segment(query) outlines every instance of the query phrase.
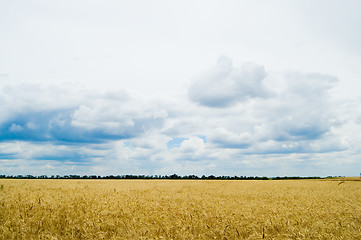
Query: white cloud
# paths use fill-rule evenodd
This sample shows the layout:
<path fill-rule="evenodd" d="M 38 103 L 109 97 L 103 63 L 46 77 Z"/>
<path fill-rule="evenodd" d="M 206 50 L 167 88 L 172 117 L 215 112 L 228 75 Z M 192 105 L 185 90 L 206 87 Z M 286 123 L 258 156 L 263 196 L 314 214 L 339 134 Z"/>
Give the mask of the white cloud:
<path fill-rule="evenodd" d="M 205 74 L 196 79 L 190 87 L 188 93 L 191 100 L 201 105 L 212 107 L 228 107 L 251 98 L 258 97 L 262 98 L 267 97 L 269 93 L 264 87 L 262 83 L 266 76 L 266 73 L 263 66 L 252 63 L 246 63 L 237 68 L 232 66 L 232 60 L 225 56 L 223 56 L 218 59 L 217 66 Z"/>
<path fill-rule="evenodd" d="M 203 151 L 204 147 L 205 144 L 204 144 L 203 140 L 197 137 L 191 137 L 191 138 L 184 140 L 181 144 L 179 148 L 180 151 L 182 152 L 196 154 Z"/>
<path fill-rule="evenodd" d="M 9 130 L 11 132 L 19 132 L 23 130 L 23 127 L 22 127 L 18 125 L 13 123 L 10 127 Z"/>
<path fill-rule="evenodd" d="M 114 132 L 112 133 L 117 133 L 117 131 L 122 131 L 123 129 L 133 127 L 135 124 L 130 115 L 122 114 L 121 107 L 122 106 L 114 107 L 96 106 L 94 108 L 87 106 L 81 105 L 72 115 L 72 119 L 71 123 L 73 126 L 80 127 L 90 130 L 95 129 L 105 129 L 108 133 Z"/>
<path fill-rule="evenodd" d="M 248 132 L 243 132 L 238 134 L 227 130 L 228 129 L 222 128 L 217 128 L 207 136 L 207 140 L 219 147 L 224 148 L 240 148 L 240 149 L 249 147 L 252 143 L 252 137 L 250 133 Z"/>
<path fill-rule="evenodd" d="M 163 151 L 167 150 L 167 142 L 171 140 L 172 139 L 168 136 L 160 133 L 159 129 L 154 129 L 144 133 L 144 134 L 137 138 L 131 139 L 129 141 L 132 147 L 136 148 L 137 149 L 141 148 L 146 149 L 150 149 L 158 151 Z"/>

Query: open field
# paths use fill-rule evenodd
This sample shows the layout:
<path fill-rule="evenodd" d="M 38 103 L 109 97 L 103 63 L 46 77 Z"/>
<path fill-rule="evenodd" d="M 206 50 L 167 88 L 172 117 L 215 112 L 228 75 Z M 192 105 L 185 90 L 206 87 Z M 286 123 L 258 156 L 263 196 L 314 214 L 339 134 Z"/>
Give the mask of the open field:
<path fill-rule="evenodd" d="M 0 183 L 0 239 L 263 239 L 361 239 L 361 182 L 344 179 L 345 183 L 339 184 L 342 180 L 315 180 L 221 181 L 181 180 L 19 180 L 2 179 Z"/>

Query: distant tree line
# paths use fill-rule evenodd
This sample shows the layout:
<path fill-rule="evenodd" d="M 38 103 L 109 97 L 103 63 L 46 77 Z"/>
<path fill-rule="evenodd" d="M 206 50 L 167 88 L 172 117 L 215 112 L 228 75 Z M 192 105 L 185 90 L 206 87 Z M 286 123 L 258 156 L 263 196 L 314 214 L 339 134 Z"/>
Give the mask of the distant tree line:
<path fill-rule="evenodd" d="M 45 175 L 36 176 L 30 175 L 0 175 L 0 179 L 189 179 L 210 180 L 276 180 L 299 179 L 321 179 L 321 177 L 306 177 L 292 176 L 274 177 L 270 178 L 266 177 L 250 176 L 217 176 L 211 175 L 207 176 L 203 175 L 200 177 L 196 175 L 190 175 L 180 176 L 176 174 L 170 175 L 112 175 L 105 176 L 89 175 L 82 175 L 84 176 L 76 175 L 62 175 L 64 176 L 57 175 L 53 175 L 49 176 Z"/>

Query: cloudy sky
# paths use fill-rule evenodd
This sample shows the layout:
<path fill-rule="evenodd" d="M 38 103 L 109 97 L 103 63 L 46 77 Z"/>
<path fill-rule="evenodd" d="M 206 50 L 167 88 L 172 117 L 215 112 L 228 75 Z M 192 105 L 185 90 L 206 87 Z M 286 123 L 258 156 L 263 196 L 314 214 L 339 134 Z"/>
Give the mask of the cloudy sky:
<path fill-rule="evenodd" d="M 358 176 L 361 171 L 361 27 L 360 0 L 272 0 L 221 0 L 179 1 L 53 0 L 2 0 L 0 7 L 0 174 L 12 175 L 23 174 L 41 175 L 88 174 L 104 175 L 141 174 L 149 175 L 166 174 L 288 176 L 322 176 L 335 175 Z"/>

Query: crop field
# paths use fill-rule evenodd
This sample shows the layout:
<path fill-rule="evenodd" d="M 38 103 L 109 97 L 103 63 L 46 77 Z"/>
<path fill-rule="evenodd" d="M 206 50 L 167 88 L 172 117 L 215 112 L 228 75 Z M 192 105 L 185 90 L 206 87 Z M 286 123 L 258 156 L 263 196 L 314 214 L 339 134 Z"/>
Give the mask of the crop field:
<path fill-rule="evenodd" d="M 361 239 L 361 182 L 356 179 L 346 179 L 341 184 L 341 179 L 333 180 L 271 180 L 265 181 L 175 180 L 40 180 L 2 179 L 0 183 L 0 239 Z"/>

